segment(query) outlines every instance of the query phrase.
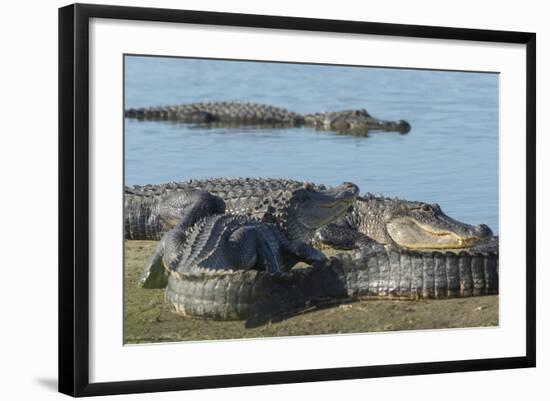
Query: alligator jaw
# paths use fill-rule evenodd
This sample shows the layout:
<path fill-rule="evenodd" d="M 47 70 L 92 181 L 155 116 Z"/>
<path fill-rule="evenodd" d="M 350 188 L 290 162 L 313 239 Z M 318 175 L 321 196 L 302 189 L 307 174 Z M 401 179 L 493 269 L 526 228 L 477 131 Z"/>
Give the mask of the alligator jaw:
<path fill-rule="evenodd" d="M 468 235 L 462 235 L 448 230 L 435 228 L 422 223 L 414 219 L 405 217 L 402 217 L 386 223 L 387 231 L 394 243 L 403 248 L 418 249 L 461 249 L 470 247 L 493 234 L 488 227 L 484 226 L 473 227 L 471 231 Z"/>
<path fill-rule="evenodd" d="M 410 131 L 411 127 L 411 126 L 407 121 L 403 120 L 399 120 L 394 122 L 392 121 L 384 121 L 382 122 L 382 126 L 384 131 L 395 131 L 400 133 L 401 134 L 406 134 Z"/>
<path fill-rule="evenodd" d="M 404 120 L 391 121 L 378 119 L 371 116 L 348 116 L 344 115 L 344 116 L 330 120 L 328 119 L 324 121 L 323 126 L 325 130 L 333 130 L 340 133 L 349 133 L 360 136 L 368 136 L 369 131 L 374 131 L 397 132 L 401 134 L 407 134 L 411 128 L 410 124 Z"/>
<path fill-rule="evenodd" d="M 330 189 L 325 190 L 322 192 L 326 199 L 319 198 L 319 200 L 316 205 L 321 208 L 333 208 L 341 204 L 345 204 L 350 205 L 354 202 L 359 193 L 359 188 L 355 184 L 346 182 L 337 187 Z"/>
<path fill-rule="evenodd" d="M 349 183 L 344 183 L 339 186 L 323 190 L 310 191 L 306 188 L 296 191 L 295 194 L 299 191 L 304 191 L 297 199 L 301 199 L 300 206 L 300 210 L 297 210 L 296 217 L 301 224 L 311 230 L 315 230 L 320 227 L 333 221 L 346 212 L 355 200 L 359 192 L 359 188 L 355 184 Z"/>

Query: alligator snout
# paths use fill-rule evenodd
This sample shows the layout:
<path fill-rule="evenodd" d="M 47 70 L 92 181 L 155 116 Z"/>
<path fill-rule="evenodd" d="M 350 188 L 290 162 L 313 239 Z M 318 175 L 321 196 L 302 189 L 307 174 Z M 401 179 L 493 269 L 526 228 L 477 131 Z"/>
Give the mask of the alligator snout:
<path fill-rule="evenodd" d="M 345 182 L 340 185 L 339 189 L 341 190 L 342 196 L 344 198 L 351 197 L 355 198 L 359 193 L 359 187 L 356 185 L 352 183 L 349 182 Z"/>
<path fill-rule="evenodd" d="M 359 193 L 359 189 L 357 185 L 347 182 L 345 182 L 336 187 L 333 187 L 327 190 L 320 192 L 317 199 L 316 206 L 322 208 L 329 208 L 331 209 L 339 205 L 349 204 L 353 202 L 357 197 Z"/>
<path fill-rule="evenodd" d="M 380 125 L 381 125 L 381 128 L 385 131 L 395 131 L 400 133 L 401 134 L 407 134 L 411 129 L 411 125 L 405 120 L 398 120 L 396 121 L 382 121 Z"/>
<path fill-rule="evenodd" d="M 398 120 L 397 123 L 397 131 L 402 134 L 407 134 L 411 129 L 411 125 L 405 120 Z"/>
<path fill-rule="evenodd" d="M 474 229 L 475 235 L 482 238 L 488 237 L 492 237 L 493 236 L 493 232 L 492 231 L 488 226 L 484 224 L 481 224 L 474 227 Z"/>

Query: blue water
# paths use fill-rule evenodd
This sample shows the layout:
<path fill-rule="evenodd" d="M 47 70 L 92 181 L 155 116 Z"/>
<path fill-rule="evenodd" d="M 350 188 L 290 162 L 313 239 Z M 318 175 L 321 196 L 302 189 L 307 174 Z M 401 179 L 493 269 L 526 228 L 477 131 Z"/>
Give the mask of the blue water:
<path fill-rule="evenodd" d="M 406 119 L 413 128 L 407 136 L 394 133 L 373 133 L 368 137 L 354 137 L 302 128 L 281 129 L 221 128 L 210 129 L 166 122 L 142 122 L 129 119 L 125 120 L 125 184 L 143 184 L 204 177 L 237 176 L 285 177 L 328 184 L 350 181 L 356 183 L 361 190 L 409 199 L 438 203 L 448 215 L 472 224 L 486 223 L 498 233 L 498 114 L 499 74 L 459 72 L 226 61 L 127 56 L 125 62 L 125 108 L 194 102 L 234 100 L 267 103 L 299 112 L 332 111 L 365 107 L 371 115 L 384 119 Z"/>

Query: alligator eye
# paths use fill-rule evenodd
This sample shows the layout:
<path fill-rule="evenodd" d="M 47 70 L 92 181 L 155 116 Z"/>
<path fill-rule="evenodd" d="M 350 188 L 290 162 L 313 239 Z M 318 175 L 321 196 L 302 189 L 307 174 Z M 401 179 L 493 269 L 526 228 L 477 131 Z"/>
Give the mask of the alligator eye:
<path fill-rule="evenodd" d="M 426 204 L 424 204 L 421 206 L 421 210 L 427 212 L 431 211 L 430 210 L 430 206 Z"/>

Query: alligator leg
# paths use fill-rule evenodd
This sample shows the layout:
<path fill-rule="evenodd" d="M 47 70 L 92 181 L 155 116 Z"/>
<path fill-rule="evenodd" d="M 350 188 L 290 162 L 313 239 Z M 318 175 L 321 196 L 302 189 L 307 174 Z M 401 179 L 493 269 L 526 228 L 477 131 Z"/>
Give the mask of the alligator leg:
<path fill-rule="evenodd" d="M 317 230 L 313 238 L 314 242 L 326 246 L 333 248 L 346 250 L 358 248 L 372 244 L 375 241 L 366 235 L 352 228 L 341 225 L 333 224 L 329 224 Z"/>
<path fill-rule="evenodd" d="M 258 250 L 258 255 L 263 265 L 265 271 L 272 273 L 279 271 L 282 268 L 272 248 L 264 243 L 262 243 Z"/>
<path fill-rule="evenodd" d="M 260 269 L 271 273 L 283 270 L 288 272 L 297 262 L 304 262 L 310 264 L 325 261 L 327 258 L 322 252 L 301 241 L 295 241 L 289 242 L 284 238 L 280 238 L 272 235 L 272 232 L 265 228 L 266 227 L 243 227 L 233 232 L 228 240 L 229 246 L 233 260 L 232 262 L 234 266 L 238 266 L 242 269 L 260 268 Z"/>
<path fill-rule="evenodd" d="M 304 262 L 308 264 L 312 264 L 325 261 L 327 259 L 323 252 L 320 251 L 303 242 L 299 241 L 292 241 L 284 245 L 286 245 L 284 250 L 287 257 L 285 258 L 287 262 L 285 268 L 289 269 L 297 263 L 300 262 Z"/>
<path fill-rule="evenodd" d="M 277 244 L 265 237 L 265 228 L 250 226 L 245 226 L 234 231 L 228 239 L 228 245 L 230 250 L 229 255 L 231 257 L 233 266 L 237 266 L 241 269 L 248 269 L 259 268 L 271 273 L 281 270 L 281 265 L 280 261 L 275 254 Z"/>

